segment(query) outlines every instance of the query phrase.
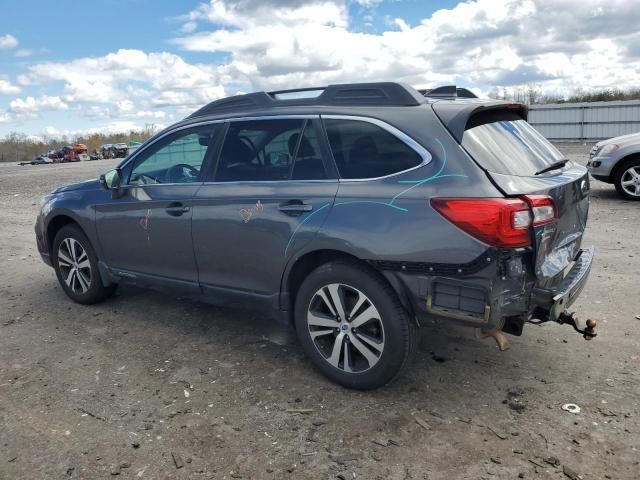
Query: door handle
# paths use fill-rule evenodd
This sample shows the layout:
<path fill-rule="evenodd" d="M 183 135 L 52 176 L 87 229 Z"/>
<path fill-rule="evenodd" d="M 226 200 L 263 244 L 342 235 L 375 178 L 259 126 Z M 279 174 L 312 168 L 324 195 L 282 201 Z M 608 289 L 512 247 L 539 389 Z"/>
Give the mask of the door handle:
<path fill-rule="evenodd" d="M 190 211 L 190 207 L 186 206 L 180 202 L 174 202 L 169 205 L 166 209 L 166 213 L 172 216 L 180 216 Z"/>
<path fill-rule="evenodd" d="M 294 215 L 299 215 L 305 212 L 309 212 L 313 210 L 313 206 L 309 204 L 306 204 L 300 201 L 292 201 L 279 205 L 278 209 L 282 212 L 287 214 Z"/>

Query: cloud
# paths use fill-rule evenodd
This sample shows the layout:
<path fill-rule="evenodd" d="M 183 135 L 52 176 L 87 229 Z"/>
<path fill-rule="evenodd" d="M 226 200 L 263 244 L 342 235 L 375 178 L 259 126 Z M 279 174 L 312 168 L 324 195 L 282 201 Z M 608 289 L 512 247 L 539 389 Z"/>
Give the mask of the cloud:
<path fill-rule="evenodd" d="M 173 96 L 175 103 L 162 103 L 174 105 L 194 104 L 196 98 L 201 102 L 211 101 L 225 94 L 216 68 L 206 65 L 198 65 L 185 62 L 180 56 L 168 52 L 150 53 L 134 49 L 122 49 L 101 57 L 90 57 L 73 60 L 69 62 L 50 62 L 33 65 L 25 76 L 19 77 L 19 83 L 31 85 L 60 81 L 64 82 L 62 98 L 67 102 L 113 103 L 123 105 L 127 102 L 138 100 L 138 96 L 147 97 L 153 95 L 159 96 L 169 90 L 180 92 L 180 97 Z"/>
<path fill-rule="evenodd" d="M 231 81 L 246 85 L 246 89 L 288 88 L 348 81 L 399 80 L 422 86 L 433 86 L 444 83 L 458 83 L 487 91 L 493 86 L 508 86 L 536 82 L 554 89 L 562 82 L 566 88 L 617 86 L 634 86 L 637 82 L 639 41 L 634 27 L 640 23 L 640 10 L 632 2 L 591 0 L 475 0 L 462 2 L 450 9 L 440 9 L 422 20 L 412 19 L 413 27 L 403 18 L 391 20 L 391 29 L 377 34 L 356 32 L 350 28 L 352 12 L 347 1 L 300 1 L 211 0 L 201 5 L 184 17 L 184 22 L 198 22 L 200 30 L 174 38 L 172 42 L 189 51 L 227 54 L 230 60 L 218 68 Z M 592 54 L 607 62 L 597 67 L 610 75 L 583 75 L 596 67 L 589 59 Z M 611 54 L 607 57 L 602 54 L 597 40 L 610 40 Z M 354 2 L 369 7 L 378 2 L 363 0 Z M 625 59 L 636 63 L 625 65 Z"/>
<path fill-rule="evenodd" d="M 21 48 L 21 49 L 16 50 L 14 55 L 17 57 L 18 57 L 22 58 L 31 56 L 34 52 L 32 50 L 24 49 Z"/>
<path fill-rule="evenodd" d="M 0 113 L 0 124 L 8 122 L 10 119 L 10 115 L 7 113 Z"/>
<path fill-rule="evenodd" d="M 59 129 L 51 125 L 47 126 L 42 129 L 42 135 L 51 138 L 75 138 L 81 136 L 97 134 L 115 134 L 132 131 L 142 131 L 149 128 L 149 124 L 142 124 L 131 121 L 115 121 L 100 127 L 93 127 L 81 129 Z M 152 128 L 156 131 L 166 128 L 166 125 L 159 123 L 154 123 Z"/>
<path fill-rule="evenodd" d="M 296 0 L 269 1 L 255 0 L 211 0 L 210 3 L 203 3 L 183 17 L 185 24 L 197 21 L 205 21 L 219 26 L 245 28 L 260 25 L 279 25 L 294 26 L 301 23 L 308 23 L 310 18 L 316 23 L 346 26 L 348 14 L 345 2 L 338 2 L 330 0 L 318 0 L 314 1 Z"/>
<path fill-rule="evenodd" d="M 11 95 L 19 93 L 21 91 L 20 87 L 17 86 L 12 84 L 7 80 L 2 78 L 0 78 L 0 95 Z"/>
<path fill-rule="evenodd" d="M 12 49 L 17 47 L 19 42 L 18 41 L 13 35 L 9 34 L 4 34 L 6 35 L 0 36 L 0 49 Z"/>
<path fill-rule="evenodd" d="M 354 0 L 354 3 L 364 7 L 373 7 L 377 5 L 383 1 L 381 0 Z"/>
<path fill-rule="evenodd" d="M 40 111 L 57 110 L 68 110 L 68 104 L 63 101 L 59 96 L 51 96 L 43 95 L 37 98 L 30 96 L 23 99 L 21 98 L 17 98 L 11 101 L 9 105 L 9 110 L 13 113 L 21 115 L 32 116 L 37 115 Z"/>
<path fill-rule="evenodd" d="M 450 8 L 439 9 L 427 17 L 384 18 L 384 3 L 377 0 L 208 0 L 181 16 L 173 38 L 167 39 L 178 53 L 121 49 L 107 54 L 64 61 L 32 63 L 11 82 L 0 75 L 0 94 L 16 94 L 23 90 L 45 95 L 14 100 L 9 106 L 12 117 L 36 115 L 42 109 L 68 108 L 92 122 L 120 122 L 153 121 L 186 115 L 210 101 L 239 92 L 318 86 L 341 82 L 402 81 L 421 88 L 455 83 L 481 93 L 533 83 L 543 92 L 568 93 L 580 88 L 636 87 L 640 66 L 640 8 L 625 0 L 465 0 Z M 377 21 L 381 23 L 359 31 L 357 26 Z M 60 103 L 48 103 L 42 98 L 57 98 Z M 186 60 L 196 57 L 200 64 Z"/>

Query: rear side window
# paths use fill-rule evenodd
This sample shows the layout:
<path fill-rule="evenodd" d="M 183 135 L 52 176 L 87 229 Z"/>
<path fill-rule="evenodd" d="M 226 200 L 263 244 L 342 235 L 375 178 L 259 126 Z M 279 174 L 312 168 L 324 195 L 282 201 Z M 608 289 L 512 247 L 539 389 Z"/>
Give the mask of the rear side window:
<path fill-rule="evenodd" d="M 533 176 L 538 172 L 551 164 L 564 159 L 564 155 L 527 122 L 514 113 L 506 111 L 490 111 L 471 118 L 462 139 L 462 145 L 475 161 L 488 171 L 503 174 L 523 176 Z"/>
<path fill-rule="evenodd" d="M 325 125 L 332 152 L 341 177 L 347 179 L 373 178 L 380 177 L 400 172 L 419 165 L 424 159 L 412 148 L 390 132 L 376 125 L 365 121 L 342 119 L 324 119 Z"/>
<path fill-rule="evenodd" d="M 239 181 L 259 181 L 308 180 L 325 178 L 325 171 L 313 122 L 302 119 L 283 119 L 279 120 L 259 120 L 231 122 L 221 151 L 216 174 L 216 181 L 222 182 Z"/>

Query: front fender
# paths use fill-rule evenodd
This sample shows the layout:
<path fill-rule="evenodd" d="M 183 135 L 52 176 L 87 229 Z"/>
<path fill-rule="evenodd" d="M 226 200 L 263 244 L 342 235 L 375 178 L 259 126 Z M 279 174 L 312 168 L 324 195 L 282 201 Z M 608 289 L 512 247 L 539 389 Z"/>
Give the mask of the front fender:
<path fill-rule="evenodd" d="M 45 245 L 50 249 L 53 241 L 54 232 L 57 230 L 56 226 L 71 221 L 79 226 L 90 242 L 97 254 L 98 258 L 102 258 L 102 254 L 97 236 L 97 232 L 95 226 L 95 209 L 91 203 L 86 201 L 86 191 L 64 191 L 59 193 L 43 207 L 41 214 L 41 227 Z"/>

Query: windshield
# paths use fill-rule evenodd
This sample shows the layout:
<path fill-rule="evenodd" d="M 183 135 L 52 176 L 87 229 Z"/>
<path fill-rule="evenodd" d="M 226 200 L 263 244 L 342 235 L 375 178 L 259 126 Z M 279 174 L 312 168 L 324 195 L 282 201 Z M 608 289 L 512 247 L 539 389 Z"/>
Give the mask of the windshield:
<path fill-rule="evenodd" d="M 502 174 L 525 176 L 533 176 L 538 172 L 548 166 L 565 158 L 554 146 L 527 122 L 513 113 L 502 111 L 498 112 L 489 112 L 472 117 L 462 139 L 462 145 L 475 161 L 489 171 Z M 550 174 L 558 172 L 554 170 Z"/>

